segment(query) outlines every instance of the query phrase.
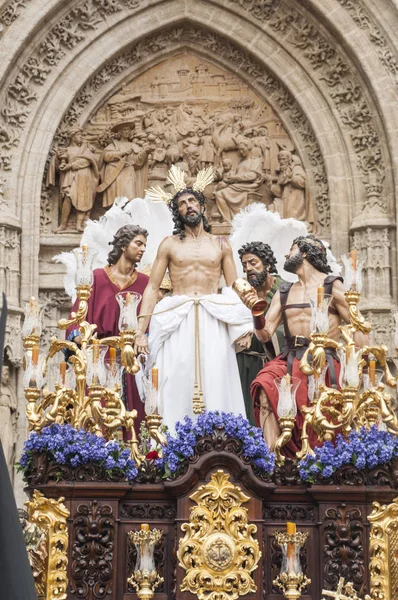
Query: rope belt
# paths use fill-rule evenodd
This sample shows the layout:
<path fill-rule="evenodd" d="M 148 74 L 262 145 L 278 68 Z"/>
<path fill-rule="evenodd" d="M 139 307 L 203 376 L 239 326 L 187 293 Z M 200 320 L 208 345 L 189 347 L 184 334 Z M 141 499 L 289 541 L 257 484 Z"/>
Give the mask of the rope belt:
<path fill-rule="evenodd" d="M 173 307 L 159 311 L 153 312 L 149 314 L 142 314 L 138 316 L 138 319 L 167 313 L 177 309 L 186 304 L 192 302 L 194 306 L 195 313 L 194 317 L 195 321 L 194 330 L 194 353 L 195 367 L 194 371 L 195 375 L 193 401 L 193 410 L 194 414 L 201 414 L 205 409 L 205 403 L 203 395 L 202 375 L 201 368 L 200 335 L 199 305 L 204 298 L 190 298 Z M 204 301 L 214 304 L 226 306 L 236 306 L 242 304 L 239 302 L 226 302 L 220 303 L 207 299 Z"/>
<path fill-rule="evenodd" d="M 193 412 L 200 415 L 205 409 L 205 404 L 203 394 L 202 383 L 201 362 L 200 345 L 199 308 L 200 300 L 194 300 L 195 320 L 195 333 L 194 337 L 195 351 L 195 379 L 194 384 L 193 407 Z"/>

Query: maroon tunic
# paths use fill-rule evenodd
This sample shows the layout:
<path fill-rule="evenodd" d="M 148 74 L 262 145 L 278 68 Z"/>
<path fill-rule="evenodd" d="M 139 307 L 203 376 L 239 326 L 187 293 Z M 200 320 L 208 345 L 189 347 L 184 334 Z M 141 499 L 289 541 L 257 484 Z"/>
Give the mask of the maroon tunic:
<path fill-rule="evenodd" d="M 97 333 L 99 339 L 111 336 L 119 335 L 119 331 L 118 322 L 120 314 L 120 309 L 115 295 L 121 291 L 135 292 L 142 295 L 147 285 L 149 279 L 147 275 L 136 271 L 137 277 L 131 284 L 122 289 L 115 283 L 110 278 L 104 268 L 93 270 L 94 280 L 90 297 L 88 303 L 87 321 L 97 325 Z M 125 389 L 124 391 L 127 410 L 137 409 L 138 417 L 136 423 L 136 430 L 139 431 L 140 423 L 145 416 L 144 405 L 140 398 L 135 381 L 135 376 L 125 373 Z M 69 338 L 74 337 L 79 334 L 74 325 L 67 330 L 66 334 Z M 71 310 L 76 312 L 78 305 L 77 299 Z M 141 307 L 141 302 L 138 307 L 138 314 Z"/>

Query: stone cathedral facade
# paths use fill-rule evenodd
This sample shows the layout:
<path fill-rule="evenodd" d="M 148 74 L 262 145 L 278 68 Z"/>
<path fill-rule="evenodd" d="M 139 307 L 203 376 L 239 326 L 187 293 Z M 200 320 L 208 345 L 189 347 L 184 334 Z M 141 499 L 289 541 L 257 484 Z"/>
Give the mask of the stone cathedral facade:
<path fill-rule="evenodd" d="M 9 308 L 5 354 L 8 377 L 3 377 L 0 410 L 12 415 L 12 453 L 18 457 L 27 434 L 23 395 L 21 325 L 24 304 L 34 295 L 44 304 L 44 336 L 48 341 L 60 317 L 69 311 L 70 300 L 63 290 L 63 268 L 51 260 L 54 255 L 77 246 L 86 217 L 98 218 L 112 202 L 112 187 L 124 178 L 120 171 L 106 189 L 100 184 L 105 168 L 103 152 L 121 140 L 120 122 L 129 126 L 136 156 L 146 149 L 146 158 L 138 166 L 135 193 L 139 197 L 146 186 L 164 182 L 169 164 L 179 160 L 192 175 L 208 163 L 216 167 L 218 190 L 225 188 L 226 170 L 242 168 L 238 139 L 247 138 L 259 178 L 251 198 L 283 213 L 283 185 L 277 189 L 281 168 L 277 156 L 282 149 L 290 153 L 294 165 L 305 173 L 306 188 L 302 193 L 303 219 L 323 239 L 329 242 L 336 257 L 354 247 L 365 262 L 362 310 L 374 322 L 376 341 L 391 344 L 392 316 L 398 302 L 396 229 L 398 162 L 398 43 L 398 10 L 394 0 L 104 0 L 5 0 L 0 8 L 0 289 L 6 291 Z M 78 206 L 68 184 L 65 166 L 73 157 L 83 162 L 79 176 L 87 198 Z M 227 232 L 228 225 L 218 206 L 216 186 L 208 207 L 214 231 Z M 22 484 L 15 478 L 16 497 L 22 502 Z"/>

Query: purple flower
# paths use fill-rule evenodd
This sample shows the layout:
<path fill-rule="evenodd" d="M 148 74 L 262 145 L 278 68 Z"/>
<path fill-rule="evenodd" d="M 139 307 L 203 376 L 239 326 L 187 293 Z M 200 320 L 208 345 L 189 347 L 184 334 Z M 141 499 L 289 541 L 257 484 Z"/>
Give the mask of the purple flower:
<path fill-rule="evenodd" d="M 26 475 L 32 467 L 33 452 L 46 453 L 50 462 L 68 465 L 75 467 L 95 463 L 112 472 L 123 472 L 129 481 L 133 481 L 137 475 L 137 470 L 135 464 L 131 459 L 129 450 L 116 440 L 106 442 L 104 438 L 83 430 L 77 430 L 69 425 L 55 424 L 45 428 L 39 433 L 32 432 L 24 446 L 24 451 L 20 460 L 20 466 Z"/>
<path fill-rule="evenodd" d="M 379 430 L 376 425 L 369 429 L 363 428 L 359 431 L 351 431 L 346 439 L 339 433 L 334 442 L 325 442 L 323 446 L 314 448 L 314 454 L 308 456 L 299 462 L 300 475 L 303 480 L 314 482 L 319 474 L 326 478 L 330 476 L 343 466 L 352 464 L 361 470 L 373 468 L 387 463 L 398 456 L 398 437 L 386 431 Z"/>
<path fill-rule="evenodd" d="M 209 411 L 200 415 L 195 424 L 187 415 L 182 422 L 178 422 L 175 427 L 176 436 L 167 435 L 167 446 L 163 452 L 162 464 L 167 473 L 175 474 L 181 462 L 193 457 L 195 446 L 200 438 L 213 434 L 217 429 L 224 430 L 228 437 L 235 438 L 242 442 L 243 456 L 259 469 L 266 474 L 272 473 L 275 462 L 275 456 L 269 449 L 263 438 L 262 431 L 258 428 L 254 427 L 241 415 L 216 411 Z"/>

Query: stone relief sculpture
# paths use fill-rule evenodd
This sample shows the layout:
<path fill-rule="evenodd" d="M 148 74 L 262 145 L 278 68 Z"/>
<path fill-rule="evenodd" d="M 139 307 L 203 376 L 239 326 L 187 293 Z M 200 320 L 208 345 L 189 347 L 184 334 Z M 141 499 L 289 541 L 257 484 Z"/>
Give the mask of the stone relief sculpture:
<path fill-rule="evenodd" d="M 259 189 L 264 179 L 262 168 L 261 160 L 250 155 L 253 145 L 250 139 L 242 135 L 234 139 L 240 156 L 241 157 L 239 163 L 226 172 L 224 171 L 222 177 L 225 187 L 215 192 L 215 201 L 219 212 L 225 221 L 231 221 L 233 218 L 241 209 L 246 207 L 250 202 L 263 200 Z"/>
<path fill-rule="evenodd" d="M 81 232 L 84 227 L 84 220 L 89 217 L 95 199 L 98 180 L 98 167 L 96 159 L 89 147 L 83 140 L 83 132 L 81 128 L 74 128 L 69 131 L 69 146 L 56 148 L 50 163 L 47 175 L 47 184 L 54 187 L 57 183 L 57 171 L 59 176 L 58 183 L 60 191 L 61 211 L 61 222 L 56 232 L 66 231 L 69 219 L 73 206 L 76 211 L 76 229 Z"/>
<path fill-rule="evenodd" d="M 17 400 L 16 395 L 10 383 L 10 374 L 8 366 L 3 366 L 1 374 L 0 409 L 0 437 L 11 481 L 13 481 L 13 467 L 15 455 L 16 432 L 17 414 Z"/>
<path fill-rule="evenodd" d="M 213 225 L 220 224 L 223 233 L 227 233 L 231 219 L 242 208 L 254 201 L 262 202 L 285 215 L 309 221 L 308 215 L 312 215 L 312 205 L 307 184 L 300 188 L 295 187 L 299 169 L 307 180 L 301 163 L 294 166 L 294 182 L 282 181 L 282 167 L 279 163 L 278 151 L 282 148 L 294 153 L 294 147 L 280 120 L 269 105 L 260 98 L 240 78 L 185 52 L 149 69 L 131 82 L 124 83 L 121 89 L 103 104 L 84 126 L 84 133 L 99 165 L 99 183 L 92 217 L 97 218 L 111 206 L 116 196 L 143 197 L 145 189 L 153 185 L 165 185 L 168 167 L 177 163 L 187 172 L 187 180 L 194 178 L 200 169 L 213 165 L 217 172 L 216 185 L 205 191 L 209 198 Z M 50 165 L 48 183 L 55 181 L 53 173 L 58 161 L 60 172 L 63 167 L 61 160 L 70 148 L 58 150 Z M 297 197 L 286 200 L 290 187 L 303 196 L 306 209 L 297 208 Z M 63 231 L 66 225 L 68 205 L 64 205 L 61 224 L 56 231 Z M 61 195 L 65 196 L 63 178 L 60 174 Z"/>
<path fill-rule="evenodd" d="M 292 217 L 305 222 L 310 226 L 314 226 L 314 219 L 313 210 L 309 194 L 307 179 L 305 172 L 298 157 L 287 150 L 282 150 L 278 153 L 279 169 L 279 176 L 273 179 L 269 177 L 266 178 L 270 185 L 270 189 L 275 199 L 274 200 L 275 209 L 285 218 Z"/>
<path fill-rule="evenodd" d="M 132 140 L 132 135 L 135 128 L 135 122 L 122 122 L 112 127 L 113 139 L 106 147 L 101 155 L 99 163 L 101 178 L 101 184 L 97 187 L 97 192 L 102 193 L 102 206 L 107 208 L 111 206 L 115 198 L 119 196 L 124 196 L 130 199 L 143 196 L 147 178 L 146 174 L 142 172 L 147 161 L 148 152 Z"/>

